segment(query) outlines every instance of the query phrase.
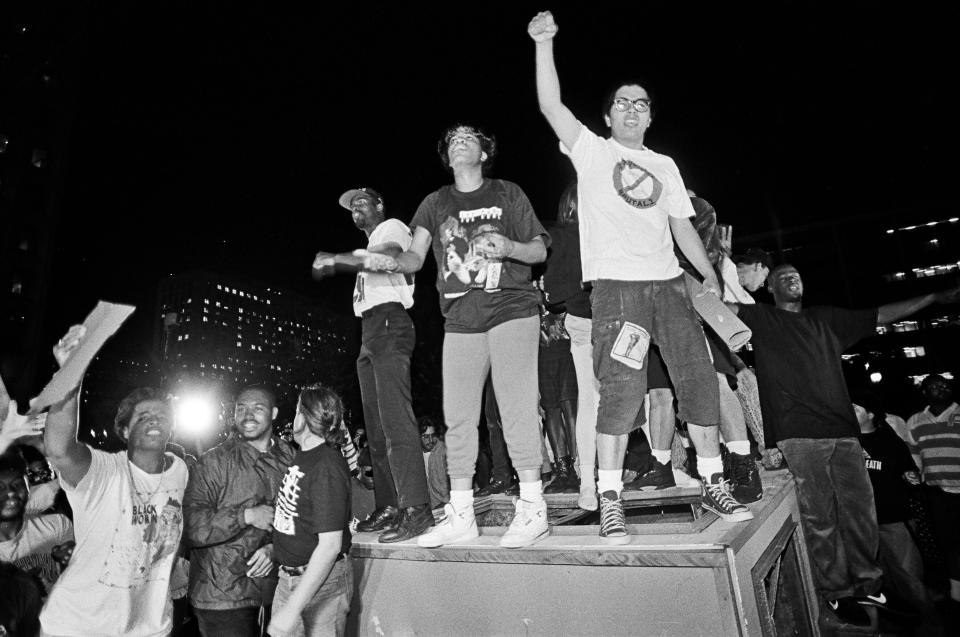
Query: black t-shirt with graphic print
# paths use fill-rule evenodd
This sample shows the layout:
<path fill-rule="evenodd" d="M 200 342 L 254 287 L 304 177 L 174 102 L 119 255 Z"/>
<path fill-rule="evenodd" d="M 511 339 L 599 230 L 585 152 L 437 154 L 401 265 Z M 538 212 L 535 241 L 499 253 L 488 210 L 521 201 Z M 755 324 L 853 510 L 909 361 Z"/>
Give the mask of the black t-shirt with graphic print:
<path fill-rule="evenodd" d="M 738 315 L 752 331 L 752 340 L 756 354 L 756 370 L 766 443 L 768 447 L 778 441 L 792 438 L 823 439 L 859 436 L 860 431 L 844 379 L 841 360 L 842 353 L 861 339 L 876 333 L 877 310 L 852 310 L 823 306 L 793 312 L 762 304 L 751 305 L 740 304 Z"/>
<path fill-rule="evenodd" d="M 864 452 L 866 466 L 873 488 L 878 524 L 886 524 L 906 521 L 911 517 L 909 503 L 912 488 L 904 478 L 904 473 L 918 471 L 915 463 L 906 444 L 887 423 L 882 423 L 874 432 L 861 434 L 860 439 Z"/>
<path fill-rule="evenodd" d="M 438 270 L 437 287 L 447 332 L 470 333 L 484 332 L 506 321 L 533 316 L 538 314 L 538 294 L 531 284 L 531 266 L 517 261 L 488 258 L 483 250 L 487 233 L 498 233 L 518 242 L 528 242 L 541 235 L 549 247 L 550 237 L 537 218 L 526 195 L 515 183 L 494 179 L 485 179 L 480 188 L 470 193 L 459 192 L 453 185 L 444 186 L 424 199 L 410 223 L 411 227 L 421 227 L 430 232 Z"/>
<path fill-rule="evenodd" d="M 274 560 L 281 565 L 293 567 L 306 565 L 318 542 L 316 534 L 343 530 L 340 553 L 348 553 L 351 546 L 351 535 L 349 527 L 351 516 L 351 497 L 350 474 L 346 461 L 339 450 L 328 444 L 322 444 L 307 451 L 298 452 L 284 477 L 277 499 L 273 531 Z"/>

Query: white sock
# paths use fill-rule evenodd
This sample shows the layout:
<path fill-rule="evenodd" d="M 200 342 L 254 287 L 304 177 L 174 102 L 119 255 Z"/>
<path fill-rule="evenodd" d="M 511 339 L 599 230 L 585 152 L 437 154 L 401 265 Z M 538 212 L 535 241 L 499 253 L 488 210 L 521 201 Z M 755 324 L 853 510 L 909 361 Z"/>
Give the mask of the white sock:
<path fill-rule="evenodd" d="M 740 455 L 750 455 L 750 444 L 748 440 L 743 440 L 739 441 L 730 441 L 726 442 L 727 451 Z"/>
<path fill-rule="evenodd" d="M 462 511 L 469 508 L 472 508 L 474 499 L 472 490 L 450 490 L 450 503 L 453 507 L 455 511 Z"/>
<path fill-rule="evenodd" d="M 697 462 L 697 466 L 698 472 L 705 480 L 709 480 L 715 473 L 723 474 L 723 468 L 721 456 L 709 457 L 698 455 Z"/>
<path fill-rule="evenodd" d="M 542 487 L 542 483 L 541 479 L 536 481 L 519 483 L 520 494 L 520 498 L 528 502 L 540 502 L 543 498 Z"/>
<path fill-rule="evenodd" d="M 596 485 L 594 479 L 594 466 L 580 465 L 580 492 L 596 492 Z"/>
<path fill-rule="evenodd" d="M 665 450 L 651 449 L 652 455 L 656 458 L 659 463 L 669 466 L 671 465 L 671 458 L 672 454 L 670 449 Z"/>
<path fill-rule="evenodd" d="M 607 491 L 614 491 L 619 496 L 622 491 L 623 486 L 621 469 L 613 470 L 608 470 L 600 469 L 598 472 L 598 481 L 597 486 L 598 492 L 602 494 Z"/>

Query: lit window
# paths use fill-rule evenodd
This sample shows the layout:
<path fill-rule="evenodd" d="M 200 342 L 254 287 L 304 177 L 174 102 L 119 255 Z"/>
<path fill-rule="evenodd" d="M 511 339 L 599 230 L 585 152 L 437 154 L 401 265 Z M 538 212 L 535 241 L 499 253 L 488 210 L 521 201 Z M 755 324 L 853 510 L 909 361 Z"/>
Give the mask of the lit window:
<path fill-rule="evenodd" d="M 241 342 L 239 341 L 237 341 L 236 345 L 237 347 L 241 347 Z"/>
<path fill-rule="evenodd" d="M 925 356 L 925 348 L 922 346 L 917 346 L 913 347 L 904 347 L 903 351 L 906 358 L 917 358 Z"/>
<path fill-rule="evenodd" d="M 217 288 L 218 290 L 222 290 L 223 289 L 221 285 L 219 284 L 218 283 Z"/>

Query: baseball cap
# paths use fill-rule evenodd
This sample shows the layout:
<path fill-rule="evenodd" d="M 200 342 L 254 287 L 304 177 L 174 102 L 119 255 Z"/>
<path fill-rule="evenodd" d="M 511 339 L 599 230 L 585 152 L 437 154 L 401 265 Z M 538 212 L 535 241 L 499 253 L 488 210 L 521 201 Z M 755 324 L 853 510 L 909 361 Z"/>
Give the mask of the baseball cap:
<path fill-rule="evenodd" d="M 351 189 L 342 194 L 339 199 L 339 203 L 344 209 L 351 210 L 350 204 L 357 195 L 365 195 L 371 198 L 375 204 L 383 205 L 383 198 L 378 192 L 371 188 L 363 187 L 359 188 Z"/>

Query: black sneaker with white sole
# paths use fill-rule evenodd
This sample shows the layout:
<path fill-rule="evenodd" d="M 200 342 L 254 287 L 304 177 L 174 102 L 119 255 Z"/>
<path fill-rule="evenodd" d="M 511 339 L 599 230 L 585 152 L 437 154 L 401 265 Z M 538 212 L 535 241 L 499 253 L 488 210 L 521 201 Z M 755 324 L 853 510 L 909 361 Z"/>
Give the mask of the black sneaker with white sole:
<path fill-rule="evenodd" d="M 856 626 L 870 626 L 871 622 L 870 617 L 857 600 L 851 597 L 847 597 L 827 602 L 828 607 L 832 610 L 834 615 L 842 622 L 848 624 Z"/>
<path fill-rule="evenodd" d="M 740 522 L 753 519 L 753 515 L 747 507 L 739 502 L 730 494 L 728 484 L 721 473 L 714 473 L 709 480 L 702 481 L 701 507 L 714 513 L 724 520 L 730 522 Z"/>

